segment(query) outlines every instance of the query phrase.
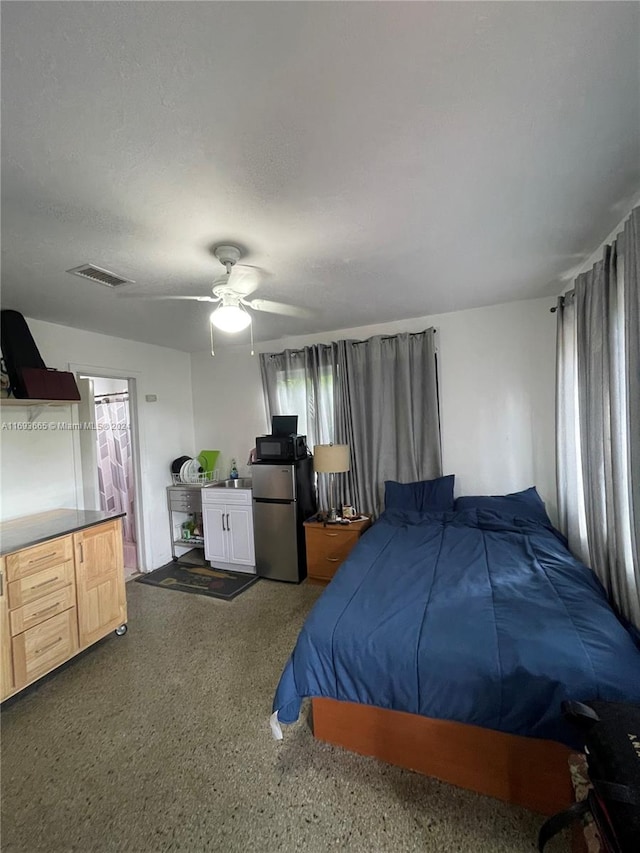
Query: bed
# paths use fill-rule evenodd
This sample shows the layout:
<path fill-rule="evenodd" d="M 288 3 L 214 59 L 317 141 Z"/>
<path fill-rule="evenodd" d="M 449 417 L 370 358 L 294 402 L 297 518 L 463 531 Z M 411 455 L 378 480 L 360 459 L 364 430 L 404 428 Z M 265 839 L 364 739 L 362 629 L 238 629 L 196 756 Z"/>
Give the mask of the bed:
<path fill-rule="evenodd" d="M 360 541 L 310 613 L 282 675 L 273 703 L 277 721 L 289 724 L 298 718 L 303 697 L 312 697 L 314 735 L 330 742 L 546 813 L 562 808 L 572 800 L 566 760 L 570 749 L 580 745 L 559 711 L 564 698 L 640 702 L 640 648 L 637 637 L 615 616 L 594 573 L 571 556 L 562 537 L 544 515 L 456 504 L 456 511 L 387 509 Z"/>

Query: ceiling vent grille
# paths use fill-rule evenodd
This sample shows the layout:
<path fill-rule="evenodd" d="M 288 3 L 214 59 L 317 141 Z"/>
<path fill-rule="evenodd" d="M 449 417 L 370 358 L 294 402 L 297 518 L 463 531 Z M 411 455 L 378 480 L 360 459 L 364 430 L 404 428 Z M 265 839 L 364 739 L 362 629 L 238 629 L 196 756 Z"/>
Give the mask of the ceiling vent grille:
<path fill-rule="evenodd" d="M 133 283 L 133 281 L 114 274 L 109 271 L 91 264 L 86 264 L 67 270 L 68 273 L 97 282 L 106 286 L 114 288 L 129 283 Z"/>

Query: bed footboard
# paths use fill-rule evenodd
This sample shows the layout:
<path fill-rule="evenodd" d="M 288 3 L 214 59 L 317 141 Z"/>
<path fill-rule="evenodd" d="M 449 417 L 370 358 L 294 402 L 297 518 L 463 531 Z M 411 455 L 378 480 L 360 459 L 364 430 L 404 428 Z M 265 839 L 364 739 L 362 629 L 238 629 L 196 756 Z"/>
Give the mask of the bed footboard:
<path fill-rule="evenodd" d="M 433 719 L 412 714 L 323 698 L 313 698 L 312 703 L 314 736 L 319 739 L 449 783 L 548 815 L 568 807 L 574 801 L 568 765 L 569 748 L 556 742 L 507 734 L 471 725 Z"/>

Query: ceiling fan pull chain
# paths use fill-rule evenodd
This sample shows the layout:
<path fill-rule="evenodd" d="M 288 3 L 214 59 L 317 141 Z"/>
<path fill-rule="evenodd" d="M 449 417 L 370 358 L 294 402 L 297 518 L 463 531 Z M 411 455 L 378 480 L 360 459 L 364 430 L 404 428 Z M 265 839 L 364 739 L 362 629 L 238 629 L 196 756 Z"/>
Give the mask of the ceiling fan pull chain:
<path fill-rule="evenodd" d="M 214 345 L 214 339 L 213 324 L 209 323 L 210 330 L 211 346 L 211 356 L 213 357 L 215 356 Z"/>
<path fill-rule="evenodd" d="M 254 348 L 253 327 L 253 323 L 251 323 L 250 328 L 251 351 L 251 356 L 254 356 Z"/>

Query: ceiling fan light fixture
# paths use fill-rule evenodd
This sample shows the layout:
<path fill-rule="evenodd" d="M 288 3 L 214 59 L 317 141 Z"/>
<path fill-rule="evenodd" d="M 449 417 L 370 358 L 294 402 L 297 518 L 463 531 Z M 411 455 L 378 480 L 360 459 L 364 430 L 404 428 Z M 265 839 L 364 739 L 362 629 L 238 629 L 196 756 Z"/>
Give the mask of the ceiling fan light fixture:
<path fill-rule="evenodd" d="M 238 305 L 224 305 L 224 304 L 215 309 L 210 316 L 210 323 L 223 332 L 234 333 L 241 331 L 246 328 L 251 324 L 251 318 L 248 312 Z"/>

